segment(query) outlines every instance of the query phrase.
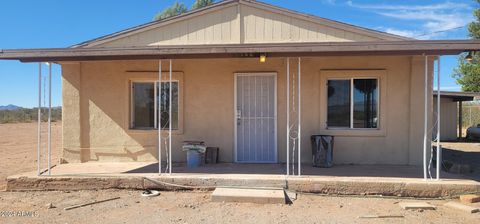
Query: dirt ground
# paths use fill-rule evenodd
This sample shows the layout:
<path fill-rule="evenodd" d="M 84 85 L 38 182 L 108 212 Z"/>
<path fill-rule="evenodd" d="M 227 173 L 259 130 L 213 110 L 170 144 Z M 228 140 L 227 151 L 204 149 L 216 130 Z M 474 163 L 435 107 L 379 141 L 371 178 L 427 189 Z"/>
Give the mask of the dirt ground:
<path fill-rule="evenodd" d="M 426 201 L 439 207 L 434 211 L 406 211 L 400 208 L 398 202 L 407 200 L 375 198 L 333 197 L 313 195 L 299 195 L 297 200 L 291 205 L 267 205 L 243 203 L 220 203 L 210 202 L 210 192 L 162 192 L 160 196 L 149 198 L 142 197 L 139 191 L 115 190 L 106 190 L 102 191 L 54 192 L 0 192 L 0 211 L 25 211 L 35 217 L 0 217 L 0 223 L 147 223 L 477 223 L 480 219 L 480 214 L 467 214 L 455 211 L 442 206 L 447 201 L 441 200 L 432 200 Z M 65 207 L 97 200 L 109 199 L 107 198 L 120 197 L 120 199 L 65 211 Z M 367 215 L 387 215 L 404 216 L 400 218 L 367 219 L 359 217 Z M 52 203 L 54 208 L 48 208 L 47 203 Z"/>
<path fill-rule="evenodd" d="M 12 175 L 32 171 L 37 169 L 37 123 L 19 123 L 17 124 L 0 124 L 0 190 L 5 189 L 5 177 Z M 62 126 L 60 122 L 54 122 L 52 125 L 52 165 L 57 164 L 60 156 L 61 140 L 61 128 Z M 42 151 L 42 168 L 47 168 L 47 125 L 45 122 L 42 126 Z"/>
<path fill-rule="evenodd" d="M 210 202 L 210 192 L 163 192 L 157 197 L 147 198 L 140 196 L 141 191 L 121 190 L 102 190 L 100 191 L 67 191 L 57 192 L 53 191 L 37 192 L 10 192 L 0 191 L 0 223 L 479 223 L 480 213 L 474 214 L 467 214 L 455 211 L 442 206 L 448 200 L 426 200 L 432 204 L 438 206 L 436 211 L 405 211 L 397 204 L 402 201 L 419 201 L 407 199 L 351 197 L 339 197 L 301 194 L 291 205 L 271 205 L 228 203 L 218 203 Z M 0 149 L 2 153 L 0 160 L 0 187 L 4 187 L 4 178 L 10 175 L 35 170 L 36 168 L 36 124 L 6 124 L 0 126 Z M 56 122 L 53 126 L 53 141 L 52 162 L 57 163 L 60 151 L 61 141 L 61 124 Z M 65 211 L 66 207 L 98 200 L 107 199 L 120 196 L 120 199 Z M 403 216 L 400 218 L 385 218 L 367 219 L 358 217 L 372 215 Z M 51 202 L 53 208 L 48 208 Z M 480 202 L 476 206 L 480 207 Z"/>
<path fill-rule="evenodd" d="M 441 142 L 442 147 L 445 148 L 461 151 L 466 152 L 479 152 L 480 154 L 480 142 Z"/>

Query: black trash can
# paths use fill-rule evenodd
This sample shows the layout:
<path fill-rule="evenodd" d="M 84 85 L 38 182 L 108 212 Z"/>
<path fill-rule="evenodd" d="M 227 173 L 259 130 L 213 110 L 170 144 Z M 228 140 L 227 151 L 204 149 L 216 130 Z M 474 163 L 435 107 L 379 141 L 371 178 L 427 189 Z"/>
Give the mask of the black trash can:
<path fill-rule="evenodd" d="M 205 164 L 217 164 L 219 159 L 219 148 L 217 147 L 208 147 L 206 148 L 205 159 Z"/>
<path fill-rule="evenodd" d="M 333 150 L 334 138 L 333 136 L 325 135 L 312 135 L 311 138 L 312 146 L 312 150 L 313 166 L 315 167 L 319 167 L 328 168 L 333 166 Z"/>

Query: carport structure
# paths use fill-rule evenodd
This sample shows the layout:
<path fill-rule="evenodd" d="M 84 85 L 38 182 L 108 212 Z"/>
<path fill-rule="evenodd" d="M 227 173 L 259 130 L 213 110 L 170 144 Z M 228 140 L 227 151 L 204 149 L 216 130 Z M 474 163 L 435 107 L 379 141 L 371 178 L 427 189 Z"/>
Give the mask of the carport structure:
<path fill-rule="evenodd" d="M 442 117 L 441 122 L 443 127 L 441 137 L 442 140 L 454 140 L 463 138 L 462 134 L 464 117 L 463 114 L 463 102 L 467 102 L 476 100 L 480 99 L 480 93 L 463 92 L 445 91 L 441 91 L 440 95 L 441 101 L 440 105 L 442 110 L 447 114 Z M 438 92 L 433 92 L 434 98 L 437 98 Z"/>

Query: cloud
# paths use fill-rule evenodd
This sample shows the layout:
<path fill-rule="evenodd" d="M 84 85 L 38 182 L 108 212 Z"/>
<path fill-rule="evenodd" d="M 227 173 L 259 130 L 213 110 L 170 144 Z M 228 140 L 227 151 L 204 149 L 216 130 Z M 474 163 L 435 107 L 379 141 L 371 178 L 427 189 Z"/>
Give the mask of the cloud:
<path fill-rule="evenodd" d="M 326 4 L 335 5 L 336 4 L 336 0 L 322 0 L 322 3 Z"/>
<path fill-rule="evenodd" d="M 442 91 L 459 91 L 461 90 L 461 86 L 441 86 L 440 89 Z M 435 91 L 437 88 L 436 84 L 434 87 Z"/>
<path fill-rule="evenodd" d="M 426 32 L 418 30 L 410 30 L 406 29 L 388 28 L 378 27 L 377 30 L 381 30 L 388 33 L 397 35 L 405 37 L 413 38 L 423 40 L 430 40 L 435 38 L 444 37 L 444 33 L 428 32 Z"/>
<path fill-rule="evenodd" d="M 422 10 L 443 10 L 460 9 L 464 9 L 471 10 L 472 8 L 470 5 L 462 3 L 453 3 L 449 1 L 442 3 L 433 4 L 427 5 L 384 5 L 386 4 L 380 5 L 360 4 L 356 4 L 351 1 L 351 0 L 346 2 L 347 5 L 352 7 L 364 9 L 390 10 L 417 10 L 415 11 Z"/>
<path fill-rule="evenodd" d="M 415 31 L 410 30 L 406 30 L 391 28 L 387 28 L 383 30 L 385 31 L 385 32 L 397 35 L 408 37 L 414 37 L 419 35 L 421 34 Z"/>
<path fill-rule="evenodd" d="M 472 11 L 473 9 L 470 5 L 462 3 L 453 3 L 449 1 L 434 4 L 424 5 L 393 5 L 382 4 L 378 5 L 362 4 L 357 4 L 352 1 L 348 1 L 346 4 L 351 7 L 371 11 L 380 15 L 401 20 L 413 21 L 417 22 L 417 27 L 412 30 L 405 30 L 394 28 L 384 28 L 383 30 L 390 33 L 410 37 L 417 37 L 420 39 L 430 39 L 447 36 L 448 33 L 465 26 L 473 20 Z"/>

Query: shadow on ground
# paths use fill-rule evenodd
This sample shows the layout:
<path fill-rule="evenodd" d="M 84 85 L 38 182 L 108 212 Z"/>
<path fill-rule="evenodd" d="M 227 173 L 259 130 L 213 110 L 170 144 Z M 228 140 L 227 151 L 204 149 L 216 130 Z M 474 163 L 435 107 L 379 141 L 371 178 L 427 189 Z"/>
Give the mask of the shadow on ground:
<path fill-rule="evenodd" d="M 475 180 L 480 181 L 480 143 L 470 143 L 473 144 L 478 144 L 479 150 L 477 151 L 465 151 L 461 150 L 451 147 L 444 147 L 442 151 L 443 163 L 443 169 L 448 170 L 455 164 L 462 166 L 469 165 L 470 172 L 462 172 L 462 175 Z"/>

